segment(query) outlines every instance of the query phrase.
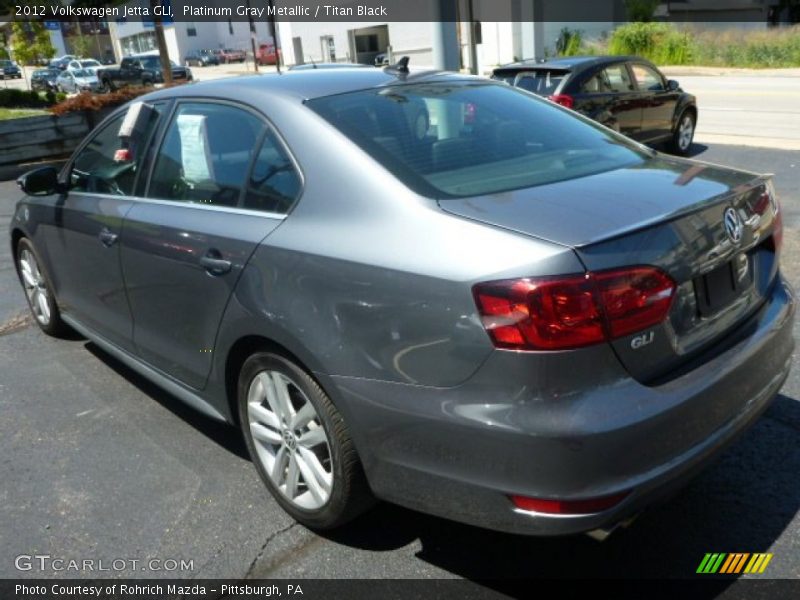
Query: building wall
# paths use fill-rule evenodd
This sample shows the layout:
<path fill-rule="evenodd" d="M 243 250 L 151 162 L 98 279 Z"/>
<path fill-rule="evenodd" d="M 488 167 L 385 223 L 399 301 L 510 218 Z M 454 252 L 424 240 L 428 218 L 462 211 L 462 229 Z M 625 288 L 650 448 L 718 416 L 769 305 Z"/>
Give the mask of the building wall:
<path fill-rule="evenodd" d="M 164 26 L 165 36 L 170 59 L 179 64 L 183 64 L 186 54 L 193 50 L 227 48 L 249 50 L 251 45 L 249 24 L 245 22 L 222 22 L 178 22 Z M 127 55 L 142 52 L 157 51 L 154 29 L 150 23 L 132 22 L 112 23 L 110 27 L 118 60 Z M 265 22 L 255 23 L 257 42 L 264 43 L 271 40 Z"/>

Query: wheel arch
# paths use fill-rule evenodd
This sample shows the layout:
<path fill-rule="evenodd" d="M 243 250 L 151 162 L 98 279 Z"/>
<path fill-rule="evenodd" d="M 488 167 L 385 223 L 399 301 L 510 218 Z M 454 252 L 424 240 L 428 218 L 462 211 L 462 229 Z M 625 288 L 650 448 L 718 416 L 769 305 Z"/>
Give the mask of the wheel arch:
<path fill-rule="evenodd" d="M 238 407 L 237 391 L 239 376 L 243 365 L 249 357 L 258 352 L 272 352 L 280 355 L 294 362 L 316 380 L 317 378 L 309 367 L 294 353 L 286 347 L 272 339 L 262 335 L 255 334 L 241 337 L 232 344 L 227 353 L 224 364 L 224 378 L 226 397 L 230 414 L 235 425 L 241 426 Z M 325 387 L 322 388 L 328 393 Z"/>
<path fill-rule="evenodd" d="M 694 118 L 695 124 L 695 128 L 697 123 L 698 117 L 698 112 L 696 104 L 690 102 L 686 102 L 678 106 L 678 107 L 674 114 L 673 123 L 673 131 L 677 128 L 683 115 L 687 112 L 691 112 Z"/>

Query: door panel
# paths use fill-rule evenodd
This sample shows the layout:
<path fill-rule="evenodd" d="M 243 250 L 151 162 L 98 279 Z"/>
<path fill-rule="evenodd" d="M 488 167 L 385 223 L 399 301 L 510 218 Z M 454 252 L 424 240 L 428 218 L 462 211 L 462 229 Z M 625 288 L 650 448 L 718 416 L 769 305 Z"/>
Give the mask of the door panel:
<path fill-rule="evenodd" d="M 132 196 L 141 159 L 145 154 L 147 141 L 158 120 L 158 108 L 148 114 L 134 138 L 121 138 L 118 133 L 125 113 L 119 114 L 101 126 L 77 154 L 68 168 L 69 191 L 57 199 L 54 207 L 53 222 L 46 235 L 47 252 L 51 262 L 56 294 L 65 310 L 106 339 L 123 348 L 132 349 L 132 319 L 125 292 L 120 265 L 119 241 L 125 216 L 135 201 Z"/>
<path fill-rule="evenodd" d="M 121 259 L 130 304 L 135 320 L 134 339 L 137 353 L 150 364 L 194 388 L 202 388 L 211 365 L 217 328 L 240 273 L 258 243 L 280 224 L 280 219 L 246 213 L 225 212 L 197 206 L 155 202 L 140 202 L 127 214 L 122 242 Z M 231 264 L 228 271 L 224 271 L 224 260 Z"/>
<path fill-rule="evenodd" d="M 579 94 L 576 98 L 576 109 L 596 120 L 607 125 L 614 125 L 623 134 L 634 138 L 639 135 L 641 128 L 642 111 L 639 96 L 624 64 L 623 63 L 608 66 L 596 72 L 583 83 Z"/>
<path fill-rule="evenodd" d="M 667 91 L 666 82 L 656 70 L 644 64 L 631 63 L 631 71 L 641 96 L 642 118 L 642 124 L 641 141 L 649 141 L 662 139 L 670 135 L 672 127 L 672 119 L 678 99 L 679 93 Z"/>
<path fill-rule="evenodd" d="M 72 192 L 56 201 L 54 227 L 48 230 L 46 242 L 55 280 L 56 294 L 65 311 L 113 343 L 127 349 L 132 347 L 132 321 L 120 268 L 119 246 L 115 237 L 121 232 L 124 217 L 134 202 L 128 199 Z"/>

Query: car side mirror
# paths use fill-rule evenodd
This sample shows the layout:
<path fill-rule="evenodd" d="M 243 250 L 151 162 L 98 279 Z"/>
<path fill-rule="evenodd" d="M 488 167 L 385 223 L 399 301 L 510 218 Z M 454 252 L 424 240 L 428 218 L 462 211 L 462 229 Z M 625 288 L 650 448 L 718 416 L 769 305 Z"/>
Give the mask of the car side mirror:
<path fill-rule="evenodd" d="M 64 187 L 59 183 L 58 176 L 58 171 L 55 167 L 49 166 L 39 168 L 28 172 L 24 174 L 17 179 L 17 183 L 24 193 L 31 196 L 45 196 L 54 194 L 63 191 Z"/>
<path fill-rule="evenodd" d="M 676 91 L 680 89 L 680 87 L 679 83 L 675 80 L 668 80 L 667 86 L 669 91 Z"/>

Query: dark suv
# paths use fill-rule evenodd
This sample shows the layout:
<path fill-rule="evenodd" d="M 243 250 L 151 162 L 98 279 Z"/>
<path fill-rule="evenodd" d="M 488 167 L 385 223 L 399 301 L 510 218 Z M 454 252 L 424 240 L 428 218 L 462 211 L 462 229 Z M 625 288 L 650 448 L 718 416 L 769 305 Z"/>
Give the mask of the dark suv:
<path fill-rule="evenodd" d="M 675 80 L 668 80 L 654 65 L 645 59 L 630 56 L 566 57 L 543 62 L 524 61 L 497 67 L 491 77 L 544 97 L 587 116 L 638 141 L 648 144 L 668 142 L 672 151 L 677 154 L 686 155 L 691 147 L 698 115 L 695 97 L 683 91 Z"/>

